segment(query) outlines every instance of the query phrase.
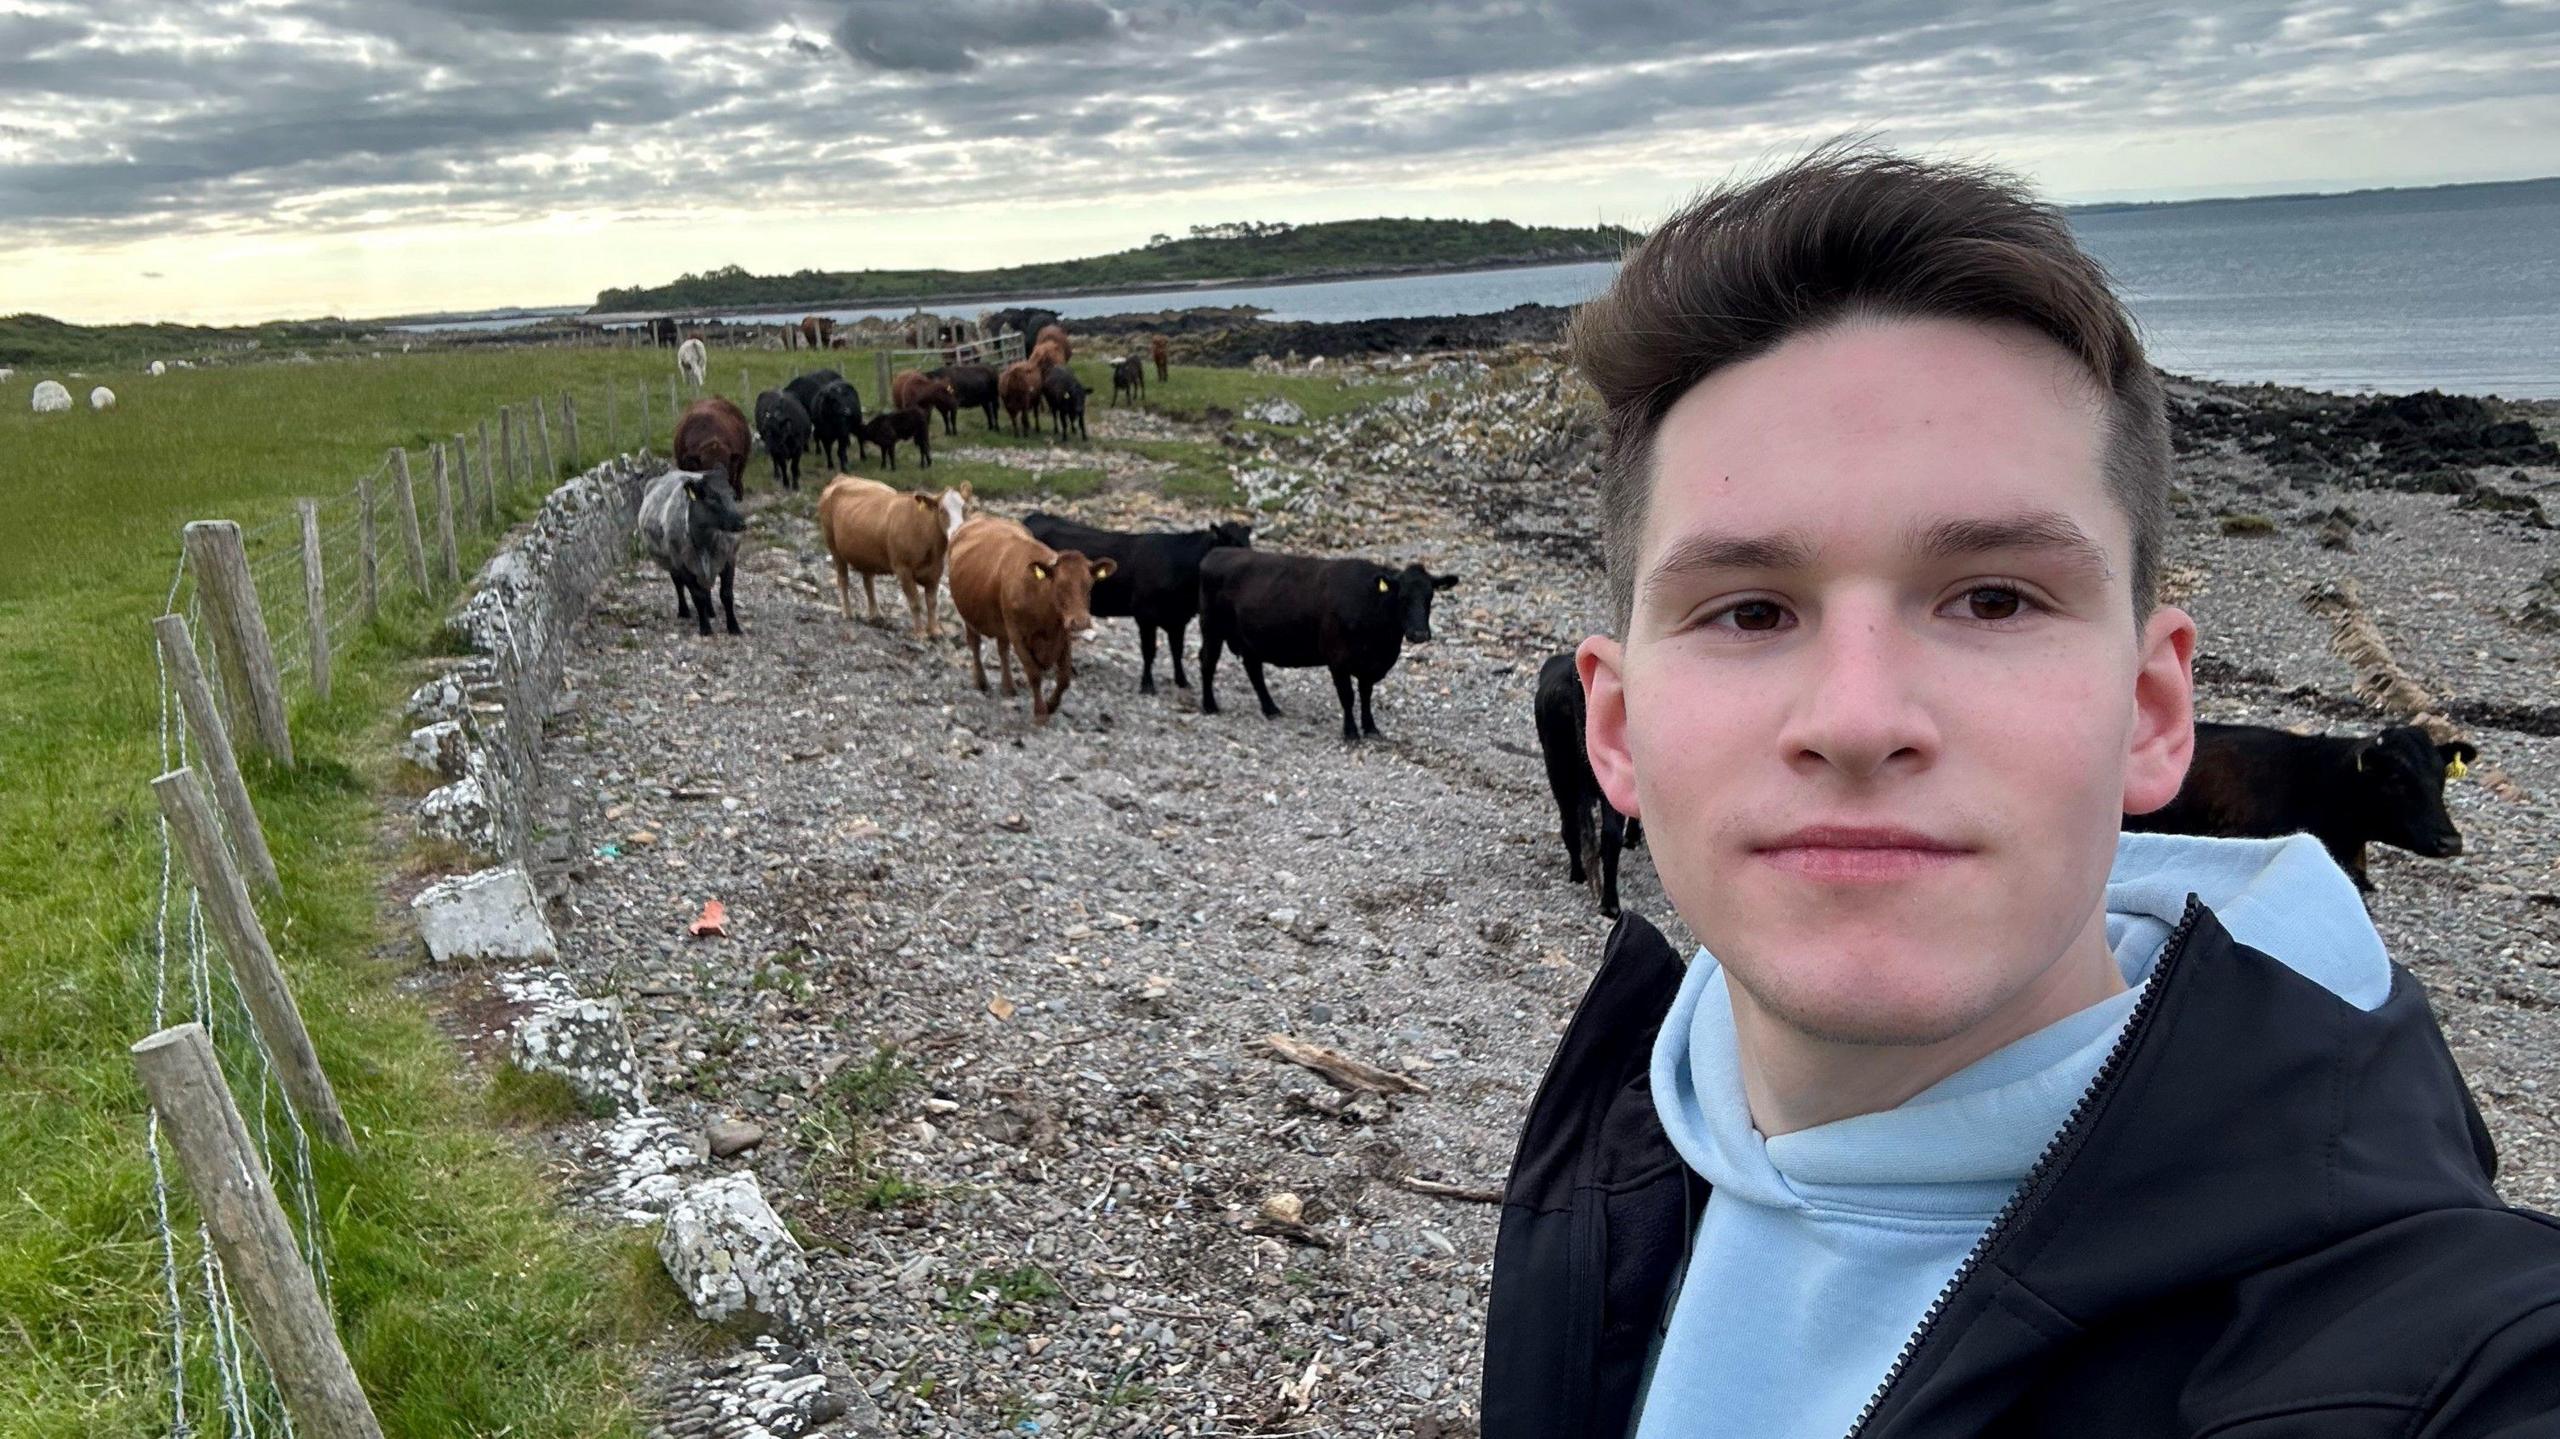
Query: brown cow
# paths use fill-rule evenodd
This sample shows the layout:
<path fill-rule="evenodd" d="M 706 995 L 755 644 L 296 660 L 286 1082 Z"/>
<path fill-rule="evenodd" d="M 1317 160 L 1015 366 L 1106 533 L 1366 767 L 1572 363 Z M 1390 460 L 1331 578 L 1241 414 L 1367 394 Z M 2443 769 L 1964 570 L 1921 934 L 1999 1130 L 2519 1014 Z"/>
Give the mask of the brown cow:
<path fill-rule="evenodd" d="M 1046 370 L 1027 360 L 1008 365 L 998 377 L 998 396 L 1016 436 L 1027 436 L 1034 431 L 1042 399 L 1042 379 Z"/>
<path fill-rule="evenodd" d="M 1028 363 L 1032 364 L 1041 378 L 1045 380 L 1050 371 L 1067 362 L 1068 356 L 1054 341 L 1044 340 L 1034 346 L 1030 352 Z"/>
<path fill-rule="evenodd" d="M 1067 331 L 1060 325 L 1052 323 L 1042 327 L 1034 337 L 1034 346 L 1051 343 L 1056 344 L 1062 362 L 1072 358 L 1072 344 Z"/>
<path fill-rule="evenodd" d="M 1165 381 L 1168 375 L 1169 347 L 1165 338 L 1160 335 L 1150 336 L 1150 350 L 1156 373 L 1156 377 L 1159 382 Z"/>
<path fill-rule="evenodd" d="M 955 608 L 968 641 L 974 680 L 981 692 L 987 689 L 981 657 L 981 639 L 992 638 L 997 646 L 1005 696 L 1015 693 L 1010 661 L 1020 658 L 1030 693 L 1033 725 L 1042 727 L 1057 710 L 1072 677 L 1072 644 L 1093 631 L 1090 601 L 1093 584 L 1110 576 L 1116 567 L 1110 559 L 1094 561 L 1077 551 L 1059 552 L 1037 541 L 1019 522 L 982 515 L 963 524 L 950 541 L 948 572 Z M 1056 674 L 1054 690 L 1044 700 L 1041 689 L 1044 670 Z"/>
<path fill-rule="evenodd" d="M 959 404 L 956 389 L 942 378 L 928 376 L 919 370 L 900 371 L 892 380 L 892 407 L 898 409 L 932 409 L 942 413 L 945 434 L 956 434 L 956 415 Z"/>
<path fill-rule="evenodd" d="M 799 326 L 804 348 L 815 349 L 832 347 L 836 323 L 832 318 L 816 315 L 810 315 L 803 318 Z"/>
<path fill-rule="evenodd" d="M 840 476 L 829 483 L 818 501 L 818 526 L 834 562 L 841 612 L 850 621 L 848 572 L 859 572 L 863 578 L 869 619 L 880 619 L 874 586 L 875 575 L 895 575 L 922 638 L 938 637 L 939 590 L 948 546 L 941 495 L 926 491 L 900 491 L 864 477 Z"/>
<path fill-rule="evenodd" d="M 689 404 L 675 424 L 670 454 L 677 469 L 703 473 L 715 468 L 725 471 L 738 499 L 744 496 L 743 473 L 752 453 L 750 431 L 746 416 L 732 401 L 714 394 Z"/>

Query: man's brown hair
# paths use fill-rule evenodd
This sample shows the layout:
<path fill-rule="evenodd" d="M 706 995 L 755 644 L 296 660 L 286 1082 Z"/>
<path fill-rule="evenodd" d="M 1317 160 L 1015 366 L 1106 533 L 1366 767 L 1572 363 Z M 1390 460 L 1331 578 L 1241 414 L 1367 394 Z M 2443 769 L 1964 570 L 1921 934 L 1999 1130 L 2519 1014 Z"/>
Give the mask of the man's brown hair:
<path fill-rule="evenodd" d="M 1760 180 L 1707 194 L 1670 218 L 1629 253 L 1608 291 L 1579 310 L 1569 335 L 1574 360 L 1605 404 L 1601 534 L 1616 625 L 1623 636 L 1631 620 L 1639 542 L 1649 502 L 1655 433 L 1668 408 L 1709 374 L 1763 355 L 1790 337 L 1852 318 L 1947 319 L 2026 324 L 2068 350 L 2108 399 L 2103 474 L 2133 533 L 2131 586 L 2137 623 L 2153 609 L 2167 516 L 2170 450 L 2162 390 L 2132 324 L 2100 265 L 2079 247 L 2060 211 L 2035 199 L 2022 181 L 1984 166 L 1922 161 L 1837 141 Z"/>

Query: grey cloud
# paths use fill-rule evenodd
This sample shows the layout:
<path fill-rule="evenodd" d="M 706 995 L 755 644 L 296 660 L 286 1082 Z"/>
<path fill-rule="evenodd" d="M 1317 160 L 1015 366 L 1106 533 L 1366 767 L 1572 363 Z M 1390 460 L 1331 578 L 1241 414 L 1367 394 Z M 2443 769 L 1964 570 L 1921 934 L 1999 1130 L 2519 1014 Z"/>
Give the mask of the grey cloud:
<path fill-rule="evenodd" d="M 891 207 L 1032 190 L 1137 200 L 1214 180 L 1352 184 L 1401 170 L 1574 157 L 1605 168 L 1613 147 L 1755 127 L 1780 136 L 1887 127 L 1897 139 L 1962 141 L 1987 125 L 2054 135 L 2132 131 L 2180 114 L 2239 124 L 2259 116 L 2337 113 L 2540 95 L 2533 19 L 2520 8 L 2464 1 L 2394 30 L 2382 21 L 2391 0 L 2349 0 L 2306 38 L 2282 0 L 2235 0 L 2204 20 L 2165 8 L 2066 0 L 2025 9 L 1977 0 L 1851 0 L 1820 6 L 1753 0 L 921 0 L 746 0 L 719 7 L 648 0 L 296 0 L 290 29 L 223 6 L 175 0 L 151 12 L 165 27 L 230 43 L 185 49 L 85 16 L 0 16 L 0 83 L 15 138 L 45 138 L 24 163 L 0 162 L 0 233 L 16 240 L 193 225 L 254 226 L 285 205 L 298 226 L 401 223 L 453 214 L 521 216 L 588 204 L 661 211 L 698 206 L 704 173 L 728 196 L 856 196 Z M 2401 62 L 2387 96 L 2357 75 L 2357 44 Z M 595 146 L 605 157 L 547 171 L 518 161 Z"/>
<path fill-rule="evenodd" d="M 1119 19 L 1113 10 L 1095 0 L 950 0 L 936 5 L 904 0 L 855 0 L 831 32 L 837 46 L 858 63 L 882 70 L 954 74 L 975 69 L 984 53 L 1101 40 L 1113 34 Z"/>

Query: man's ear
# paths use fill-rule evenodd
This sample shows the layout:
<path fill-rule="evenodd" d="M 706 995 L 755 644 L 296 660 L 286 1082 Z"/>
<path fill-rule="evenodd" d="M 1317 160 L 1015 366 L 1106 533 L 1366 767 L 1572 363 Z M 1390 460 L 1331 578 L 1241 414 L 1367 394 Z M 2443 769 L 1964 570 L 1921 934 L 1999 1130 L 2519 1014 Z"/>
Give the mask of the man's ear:
<path fill-rule="evenodd" d="M 1641 819 L 1633 759 L 1627 745 L 1627 706 L 1623 667 L 1626 659 L 1621 641 L 1595 634 L 1582 641 L 1575 653 L 1577 673 L 1584 690 L 1586 704 L 1585 749 L 1594 774 L 1611 806 L 1630 819 Z"/>
<path fill-rule="evenodd" d="M 2173 606 L 2159 606 L 2145 622 L 2140 639 L 2139 667 L 2135 677 L 2133 722 L 2128 735 L 2121 810 L 2142 815 L 2166 806 L 2175 798 L 2186 776 L 2194 749 L 2192 660 L 2197 628 L 2189 614 Z"/>

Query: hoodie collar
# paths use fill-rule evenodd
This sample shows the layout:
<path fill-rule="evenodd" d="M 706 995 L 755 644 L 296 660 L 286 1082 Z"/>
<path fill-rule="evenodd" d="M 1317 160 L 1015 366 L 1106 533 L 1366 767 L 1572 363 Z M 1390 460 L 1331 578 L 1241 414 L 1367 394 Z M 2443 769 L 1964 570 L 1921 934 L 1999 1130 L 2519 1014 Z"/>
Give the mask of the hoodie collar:
<path fill-rule="evenodd" d="M 1992 1215 L 2006 1200 L 2077 1104 L 2120 1039 L 2190 893 L 2211 906 L 2233 937 L 2276 954 L 2291 969 L 2360 1011 L 2379 1006 L 2391 991 L 2390 963 L 2352 884 L 2314 839 L 2241 840 L 2129 833 L 2121 839 L 2107 889 L 2107 936 L 2129 988 L 1986 1055 L 1891 1110 L 1859 1115 L 1767 1140 L 1752 1125 L 1745 1100 L 1727 976 L 1712 954 L 1701 948 L 1655 1041 L 1651 1090 L 1666 1132 L 1687 1163 L 1726 1196 L 1772 1207 L 1899 1217 Z"/>

